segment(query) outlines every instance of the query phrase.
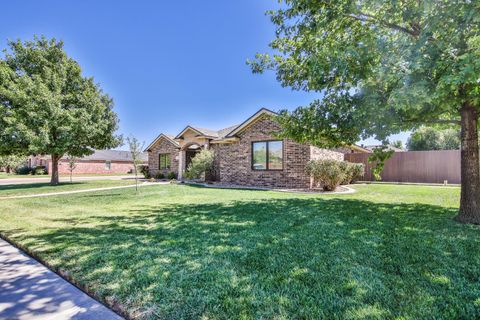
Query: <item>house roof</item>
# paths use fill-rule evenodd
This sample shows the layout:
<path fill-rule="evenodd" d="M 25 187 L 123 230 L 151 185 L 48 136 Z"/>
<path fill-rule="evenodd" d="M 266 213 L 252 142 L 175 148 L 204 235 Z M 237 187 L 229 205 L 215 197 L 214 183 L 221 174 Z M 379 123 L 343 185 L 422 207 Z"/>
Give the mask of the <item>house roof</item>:
<path fill-rule="evenodd" d="M 237 138 L 234 136 L 241 132 L 247 128 L 253 123 L 265 115 L 274 116 L 279 114 L 273 111 L 266 108 L 262 108 L 239 125 L 235 125 L 225 128 L 218 130 L 214 130 L 196 126 L 191 125 L 187 125 L 178 135 L 174 136 L 169 136 L 164 134 L 160 134 L 147 148 L 146 151 L 148 151 L 160 138 L 164 137 L 168 139 L 178 147 L 179 147 L 179 143 L 175 140 L 180 138 L 189 130 L 196 132 L 199 136 L 203 136 L 212 139 L 212 142 L 221 143 L 224 141 L 229 141 Z M 346 147 L 359 152 L 371 152 L 368 149 L 357 145 L 351 145 Z"/>
<path fill-rule="evenodd" d="M 179 146 L 178 142 L 174 140 L 175 138 L 175 136 L 171 135 L 169 135 L 162 133 L 157 136 L 157 138 L 143 151 L 149 151 L 159 140 L 163 138 L 175 145 L 175 146 L 179 147 Z"/>
<path fill-rule="evenodd" d="M 247 119 L 242 123 L 234 128 L 228 133 L 223 137 L 231 137 L 238 133 L 243 131 L 246 128 L 252 123 L 259 119 L 262 116 L 266 114 L 269 115 L 276 115 L 278 114 L 266 108 L 262 108 L 253 115 Z"/>
<path fill-rule="evenodd" d="M 176 139 L 180 138 L 183 134 L 189 130 L 192 130 L 196 132 L 200 135 L 205 136 L 209 138 L 218 139 L 225 138 L 226 134 L 230 132 L 237 127 L 239 126 L 237 125 L 236 125 L 221 129 L 217 131 L 215 130 L 200 127 L 196 126 L 189 125 L 183 129 L 175 138 Z"/>
<path fill-rule="evenodd" d="M 98 161 L 126 161 L 131 162 L 132 160 L 131 151 L 115 150 L 94 150 L 94 153 L 90 155 L 82 157 L 78 157 L 78 159 L 83 161 L 87 160 Z M 140 155 L 140 159 L 145 162 L 148 161 L 148 154 L 143 151 Z M 51 159 L 51 155 L 43 155 L 42 158 L 47 159 Z M 62 159 L 67 159 L 67 155 L 63 155 Z"/>
<path fill-rule="evenodd" d="M 367 146 L 364 146 L 362 147 L 370 152 L 373 152 L 373 150 L 382 146 L 383 145 L 365 145 Z M 388 150 L 392 150 L 396 152 L 403 152 L 406 150 L 399 148 L 389 145 L 387 147 Z"/>

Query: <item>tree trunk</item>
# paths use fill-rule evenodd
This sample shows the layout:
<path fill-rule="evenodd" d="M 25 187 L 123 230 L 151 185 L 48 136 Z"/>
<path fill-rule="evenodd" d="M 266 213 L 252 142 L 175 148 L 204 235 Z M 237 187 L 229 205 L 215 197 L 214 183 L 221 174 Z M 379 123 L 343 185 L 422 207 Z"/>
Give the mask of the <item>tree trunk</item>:
<path fill-rule="evenodd" d="M 51 185 L 58 185 L 59 183 L 58 163 L 58 161 L 60 158 L 60 156 L 58 155 L 52 154 L 54 155 L 51 155 L 52 160 L 51 171 Z"/>
<path fill-rule="evenodd" d="M 478 120 L 478 113 L 476 109 L 468 103 L 465 103 L 460 110 L 461 118 L 461 196 L 459 213 L 455 219 L 460 222 L 467 223 L 480 224 L 480 164 L 479 153 L 478 132 L 477 128 Z"/>

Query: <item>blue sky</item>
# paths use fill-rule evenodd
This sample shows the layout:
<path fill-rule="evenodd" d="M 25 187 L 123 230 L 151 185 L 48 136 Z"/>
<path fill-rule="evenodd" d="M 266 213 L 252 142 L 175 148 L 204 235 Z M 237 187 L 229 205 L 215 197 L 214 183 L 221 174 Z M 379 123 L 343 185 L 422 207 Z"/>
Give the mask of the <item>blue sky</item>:
<path fill-rule="evenodd" d="M 115 109 L 120 119 L 120 133 L 127 135 L 133 134 L 148 145 L 160 132 L 176 134 L 187 124 L 216 129 L 239 123 L 263 106 L 275 110 L 283 108 L 293 109 L 321 96 L 315 93 L 297 92 L 280 86 L 273 73 L 253 75 L 245 61 L 256 53 L 266 51 L 268 43 L 274 36 L 274 29 L 264 11 L 277 7 L 277 1 L 273 0 L 145 1 L 24 1 L 2 2 L 2 18 L 0 22 L 0 48 L 6 48 L 7 39 L 31 39 L 35 34 L 64 40 L 66 52 L 80 63 L 85 75 L 92 76 L 115 101 Z M 406 135 L 399 135 L 400 139 L 405 140 Z"/>

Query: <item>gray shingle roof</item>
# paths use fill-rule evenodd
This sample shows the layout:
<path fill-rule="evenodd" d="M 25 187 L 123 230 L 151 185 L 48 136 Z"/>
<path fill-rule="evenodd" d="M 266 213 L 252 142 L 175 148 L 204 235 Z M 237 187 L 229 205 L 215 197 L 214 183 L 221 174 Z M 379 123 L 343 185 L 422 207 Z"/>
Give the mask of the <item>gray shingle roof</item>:
<path fill-rule="evenodd" d="M 207 136 L 213 137 L 217 139 L 219 139 L 223 138 L 230 132 L 235 129 L 239 125 L 236 125 L 221 129 L 217 131 L 205 128 L 203 128 L 195 126 L 189 126 Z"/>
<path fill-rule="evenodd" d="M 132 161 L 132 159 L 130 151 L 116 150 L 95 150 L 93 154 L 88 156 L 82 157 L 81 160 L 114 161 Z M 147 161 L 148 159 L 148 154 L 144 152 L 142 152 L 140 156 L 141 161 Z"/>

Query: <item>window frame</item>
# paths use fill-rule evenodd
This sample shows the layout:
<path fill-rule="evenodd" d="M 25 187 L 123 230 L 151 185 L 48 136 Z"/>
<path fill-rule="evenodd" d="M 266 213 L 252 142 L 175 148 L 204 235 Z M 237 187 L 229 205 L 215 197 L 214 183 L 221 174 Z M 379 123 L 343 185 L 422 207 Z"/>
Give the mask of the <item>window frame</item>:
<path fill-rule="evenodd" d="M 252 141 L 251 144 L 251 170 L 256 171 L 283 171 L 284 169 L 284 155 L 285 157 L 284 150 L 284 140 L 278 140 L 274 139 L 272 140 L 266 140 Z M 281 142 L 282 144 L 282 159 L 281 164 L 282 162 L 282 168 L 280 169 L 270 169 L 269 166 L 269 148 L 270 142 Z M 255 143 L 266 143 L 266 168 L 264 169 L 258 169 L 254 168 L 254 147 L 253 147 Z"/>
<path fill-rule="evenodd" d="M 172 163 L 171 158 L 171 154 L 169 153 L 159 153 L 158 155 L 158 159 L 159 163 L 158 166 L 158 170 L 170 170 L 171 168 Z M 162 156 L 165 156 L 165 167 L 162 167 L 162 162 L 161 160 Z M 167 163 L 167 157 L 169 161 L 168 162 L 168 166 Z"/>

